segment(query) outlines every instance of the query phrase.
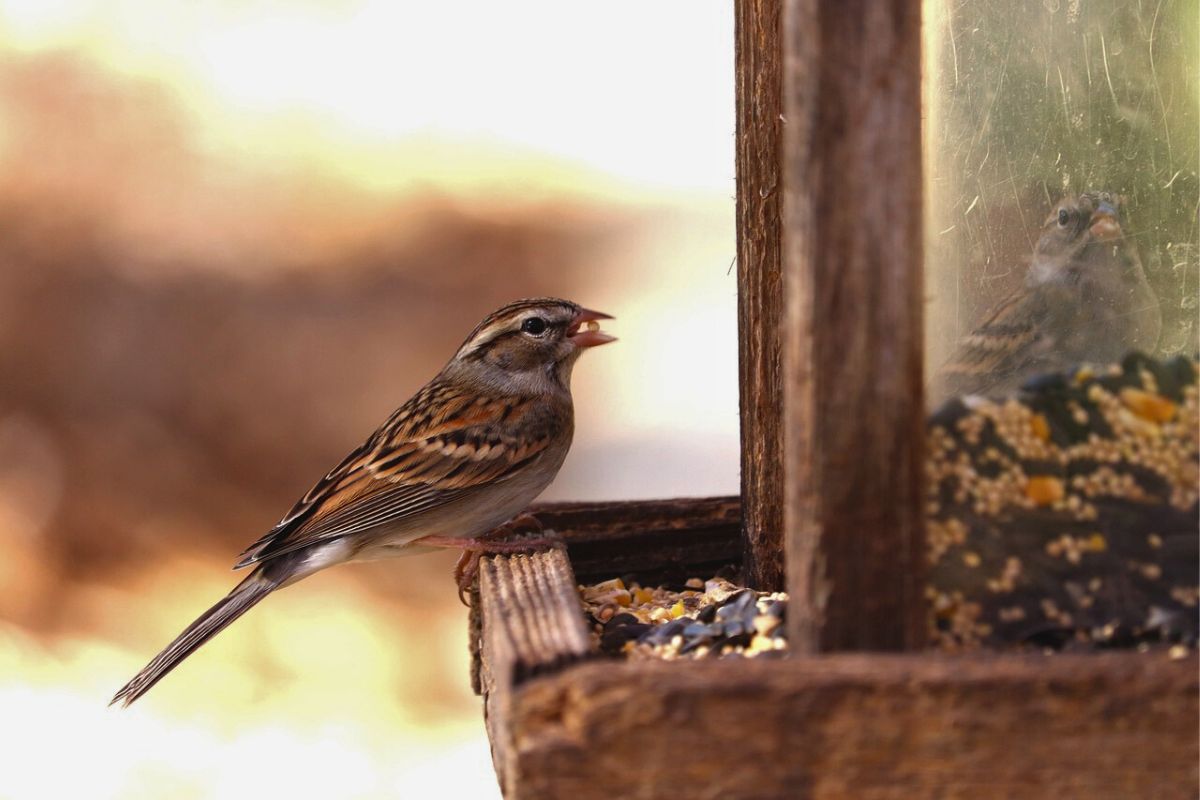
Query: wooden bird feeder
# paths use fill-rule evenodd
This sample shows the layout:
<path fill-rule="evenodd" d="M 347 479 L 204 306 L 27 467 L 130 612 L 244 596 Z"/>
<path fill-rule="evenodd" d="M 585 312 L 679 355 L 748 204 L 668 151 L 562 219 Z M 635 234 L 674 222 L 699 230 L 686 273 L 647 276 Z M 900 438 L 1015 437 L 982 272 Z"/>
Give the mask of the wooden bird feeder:
<path fill-rule="evenodd" d="M 742 448 L 742 498 L 550 505 L 537 510 L 544 525 L 563 534 L 568 551 L 484 559 L 472 609 L 473 678 L 483 698 L 497 776 L 508 800 L 614 798 L 1196 797 L 1197 793 L 1197 661 L 1151 658 L 1132 652 L 1046 656 L 993 653 L 959 656 L 924 651 L 923 393 L 922 199 L 919 1 L 746 0 L 736 4 L 738 247 Z M 748 586 L 789 592 L 789 658 L 659 662 L 602 660 L 591 651 L 576 582 L 682 567 L 694 573 L 739 562 Z"/>

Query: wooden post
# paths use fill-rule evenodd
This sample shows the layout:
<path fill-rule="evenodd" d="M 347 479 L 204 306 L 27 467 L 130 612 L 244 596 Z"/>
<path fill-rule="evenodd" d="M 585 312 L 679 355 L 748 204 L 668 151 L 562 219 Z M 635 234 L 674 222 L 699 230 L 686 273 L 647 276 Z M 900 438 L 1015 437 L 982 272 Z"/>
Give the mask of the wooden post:
<path fill-rule="evenodd" d="M 741 437 L 741 494 L 743 501 L 743 559 L 747 582 L 760 590 L 782 591 L 785 583 L 783 535 L 783 462 L 781 374 L 779 337 L 783 311 L 780 226 L 780 161 L 781 111 L 780 0 L 740 0 L 735 4 L 736 144 L 738 238 L 737 242 Z"/>
<path fill-rule="evenodd" d="M 922 384 L 923 334 L 920 103 L 920 0 L 850 0 L 838 3 L 786 0 L 784 15 L 784 285 L 787 301 L 783 362 L 786 485 L 785 500 L 792 647 L 798 652 L 917 649 L 924 640 L 924 538 L 921 489 L 924 427 Z"/>

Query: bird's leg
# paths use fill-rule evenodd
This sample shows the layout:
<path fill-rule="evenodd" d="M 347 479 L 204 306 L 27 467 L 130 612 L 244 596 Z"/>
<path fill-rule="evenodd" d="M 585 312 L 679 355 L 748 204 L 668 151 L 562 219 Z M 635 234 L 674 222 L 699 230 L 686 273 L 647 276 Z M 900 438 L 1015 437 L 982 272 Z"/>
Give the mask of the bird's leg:
<path fill-rule="evenodd" d="M 529 514 L 523 514 L 491 531 L 474 538 L 431 536 L 419 540 L 422 545 L 460 548 L 462 552 L 454 568 L 454 576 L 459 592 L 460 601 L 468 605 L 465 597 L 478 574 L 480 560 L 483 555 L 528 552 L 545 547 L 562 547 L 562 540 L 555 535 L 547 537 L 539 520 Z M 537 534 L 528 538 L 506 541 L 507 537 L 518 536 L 526 532 Z"/>

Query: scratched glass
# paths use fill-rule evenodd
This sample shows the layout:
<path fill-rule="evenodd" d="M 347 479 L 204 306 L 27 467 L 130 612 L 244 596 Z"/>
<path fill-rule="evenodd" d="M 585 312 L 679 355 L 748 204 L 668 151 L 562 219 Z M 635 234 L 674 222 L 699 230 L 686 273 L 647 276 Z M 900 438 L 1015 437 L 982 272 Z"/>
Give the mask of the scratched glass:
<path fill-rule="evenodd" d="M 931 405 L 957 394 L 1006 395 L 1037 374 L 1071 369 L 1080 363 L 1112 363 L 1134 350 L 1162 357 L 1197 352 L 1198 220 L 1198 111 L 1197 4 L 1188 0 L 1083 3 L 1077 0 L 1013 3 L 927 1 L 925 5 L 927 228 L 927 357 Z"/>

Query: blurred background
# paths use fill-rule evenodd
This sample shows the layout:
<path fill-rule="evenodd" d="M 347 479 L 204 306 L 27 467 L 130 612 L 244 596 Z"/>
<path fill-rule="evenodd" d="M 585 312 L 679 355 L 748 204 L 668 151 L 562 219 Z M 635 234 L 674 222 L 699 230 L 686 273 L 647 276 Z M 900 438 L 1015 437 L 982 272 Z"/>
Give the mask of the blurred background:
<path fill-rule="evenodd" d="M 228 570 L 237 552 L 271 526 L 310 485 L 441 367 L 479 318 L 508 300 L 547 293 L 613 313 L 619 344 L 590 353 L 576 371 L 577 443 L 549 499 L 598 499 L 736 493 L 738 484 L 734 232 L 732 10 L 727 3 L 395 3 L 384 0 L 306 0 L 196 3 L 141 0 L 3 0 L 0 5 L 0 619 L 0 798 L 475 797 L 497 796 L 479 703 L 467 686 L 466 616 L 449 575 L 453 553 L 331 570 L 273 598 L 199 652 L 129 712 L 104 707 L 114 691 L 236 579 Z"/>
<path fill-rule="evenodd" d="M 185 625 L 232 586 L 232 559 L 442 365 L 481 316 L 513 298 L 559 295 L 614 314 L 619 344 L 590 353 L 576 371 L 577 443 L 547 499 L 607 499 L 736 493 L 738 489 L 732 5 L 726 2 L 397 3 L 386 0 L 0 0 L 0 721 L 0 798 L 238 798 L 261 794 L 332 798 L 497 796 L 479 702 L 468 690 L 465 614 L 449 576 L 453 553 L 338 568 L 273 597 L 196 654 L 129 712 L 105 709 L 108 697 Z M 1159 354 L 1197 350 L 1198 4 L 1182 0 L 1135 4 L 1038 0 L 1004 4 L 925 2 L 929 363 L 935 364 L 995 301 L 1020 285 L 1040 222 L 1063 194 L 1103 188 L 1124 194 L 1143 263 L 1164 310 Z"/>

